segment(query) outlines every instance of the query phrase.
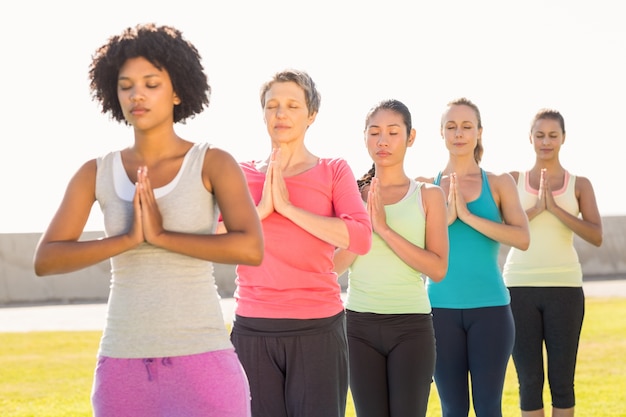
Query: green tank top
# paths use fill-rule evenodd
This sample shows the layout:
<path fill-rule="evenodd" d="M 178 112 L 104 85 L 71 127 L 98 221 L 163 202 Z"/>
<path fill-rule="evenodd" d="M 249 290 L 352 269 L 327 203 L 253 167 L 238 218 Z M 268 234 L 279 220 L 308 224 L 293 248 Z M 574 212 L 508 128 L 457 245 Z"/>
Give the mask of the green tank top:
<path fill-rule="evenodd" d="M 410 267 L 394 253 L 378 234 L 373 233 L 371 250 L 366 254 L 357 257 L 349 269 L 349 282 L 346 303 L 346 309 L 358 312 L 368 312 L 380 314 L 399 314 L 430 313 L 431 309 L 422 278 L 422 273 Z M 399 202 L 385 206 L 387 222 L 392 229 L 417 246 L 424 248 L 425 240 L 425 217 L 422 200 L 421 191 L 423 184 L 412 181 L 405 197 Z"/>

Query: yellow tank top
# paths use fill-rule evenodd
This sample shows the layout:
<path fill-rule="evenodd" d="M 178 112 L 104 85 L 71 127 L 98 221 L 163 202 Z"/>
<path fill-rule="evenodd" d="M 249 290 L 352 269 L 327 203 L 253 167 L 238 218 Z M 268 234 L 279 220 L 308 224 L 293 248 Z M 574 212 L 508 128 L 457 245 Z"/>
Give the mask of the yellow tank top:
<path fill-rule="evenodd" d="M 503 270 L 503 276 L 507 287 L 531 286 L 536 287 L 582 287 L 582 271 L 578 256 L 573 243 L 574 233 L 551 213 L 544 211 L 529 222 L 531 240 L 529 248 L 525 251 L 512 248 L 509 252 Z M 575 185 L 576 177 L 566 172 L 563 187 L 552 192 L 556 204 L 569 213 L 575 216 L 579 216 L 579 208 L 575 193 Z M 521 202 L 525 211 L 534 205 L 538 197 L 538 190 L 530 188 L 528 172 L 520 172 L 517 187 Z"/>

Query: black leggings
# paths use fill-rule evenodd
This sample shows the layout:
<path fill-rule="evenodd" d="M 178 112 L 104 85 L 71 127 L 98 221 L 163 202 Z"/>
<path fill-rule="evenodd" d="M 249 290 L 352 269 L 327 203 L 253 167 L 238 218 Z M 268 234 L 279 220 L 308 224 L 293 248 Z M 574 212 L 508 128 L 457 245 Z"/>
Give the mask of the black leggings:
<path fill-rule="evenodd" d="M 425 417 L 435 364 L 435 345 L 434 332 L 431 314 L 387 314 L 361 313 L 347 310 L 347 328 L 350 364 L 350 388 L 358 417 Z"/>
<path fill-rule="evenodd" d="M 452 417 L 467 416 L 469 412 L 469 395 L 468 372 L 471 378 L 472 398 L 476 417 L 502 417 L 501 404 L 502 394 L 506 370 L 514 344 L 515 332 L 510 306 L 502 306 L 466 309 L 433 308 L 433 317 L 437 348 L 435 379 L 441 403 L 443 417 Z"/>
<path fill-rule="evenodd" d="M 584 314 L 584 295 L 582 287 L 510 287 L 511 304 L 516 326 L 516 341 L 513 352 L 513 358 L 517 373 L 520 389 L 520 408 L 526 412 L 544 408 L 543 401 L 544 371 L 543 344 L 545 343 L 547 355 L 547 371 L 553 407 L 560 408 L 570 408 L 575 406 L 574 383 L 574 375 L 580 336 Z"/>

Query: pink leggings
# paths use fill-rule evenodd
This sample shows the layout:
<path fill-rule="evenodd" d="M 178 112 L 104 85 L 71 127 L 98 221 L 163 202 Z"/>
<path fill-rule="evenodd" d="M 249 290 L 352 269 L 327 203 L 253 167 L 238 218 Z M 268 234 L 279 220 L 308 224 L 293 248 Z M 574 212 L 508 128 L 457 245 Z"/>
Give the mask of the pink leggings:
<path fill-rule="evenodd" d="M 96 368 L 92 396 L 92 403 L 95 417 L 206 417 L 210 416 L 229 417 L 250 417 L 250 392 L 247 378 L 233 348 L 194 355 L 159 358 L 135 359 L 122 359 L 106 357 L 100 357 Z"/>

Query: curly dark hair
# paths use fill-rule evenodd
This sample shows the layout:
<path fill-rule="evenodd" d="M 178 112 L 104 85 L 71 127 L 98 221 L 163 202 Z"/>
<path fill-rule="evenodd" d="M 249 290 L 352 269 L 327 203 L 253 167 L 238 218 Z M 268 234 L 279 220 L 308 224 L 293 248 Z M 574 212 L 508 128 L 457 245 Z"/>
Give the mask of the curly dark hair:
<path fill-rule="evenodd" d="M 201 61 L 201 57 L 195 46 L 183 38 L 181 31 L 170 26 L 157 26 L 152 23 L 126 28 L 121 34 L 110 37 L 107 42 L 96 50 L 89 69 L 90 89 L 93 100 L 100 103 L 102 113 L 110 112 L 111 119 L 128 124 L 124 117 L 118 98 L 117 92 L 119 71 L 128 59 L 139 57 L 145 58 L 160 70 L 166 70 L 171 78 L 173 89 L 182 102 L 174 107 L 174 123 L 181 122 L 203 111 L 209 104 L 211 89 Z"/>

